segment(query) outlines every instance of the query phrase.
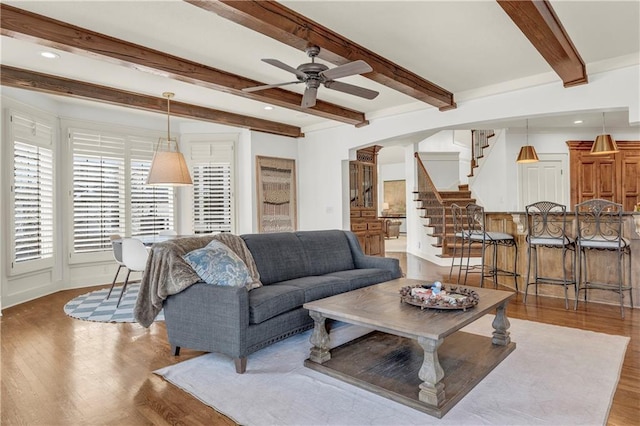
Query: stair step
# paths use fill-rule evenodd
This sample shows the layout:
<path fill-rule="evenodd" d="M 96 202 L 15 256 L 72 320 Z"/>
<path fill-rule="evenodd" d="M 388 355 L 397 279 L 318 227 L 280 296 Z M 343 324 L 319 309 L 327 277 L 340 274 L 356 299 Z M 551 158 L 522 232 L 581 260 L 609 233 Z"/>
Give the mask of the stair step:
<path fill-rule="evenodd" d="M 440 191 L 440 194 L 443 199 L 446 198 L 470 198 L 471 194 L 471 191 Z"/>

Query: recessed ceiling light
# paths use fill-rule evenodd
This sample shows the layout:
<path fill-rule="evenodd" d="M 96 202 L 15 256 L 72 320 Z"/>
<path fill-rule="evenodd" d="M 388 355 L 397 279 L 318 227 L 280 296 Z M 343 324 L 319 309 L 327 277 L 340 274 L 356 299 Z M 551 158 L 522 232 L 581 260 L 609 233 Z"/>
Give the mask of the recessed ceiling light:
<path fill-rule="evenodd" d="M 265 106 L 264 109 L 267 110 L 272 110 L 275 108 L 272 106 Z"/>
<path fill-rule="evenodd" d="M 42 51 L 44 52 L 40 52 L 40 55 L 45 58 L 50 59 L 56 59 L 60 57 L 61 56 L 56 53 L 48 51 Z"/>
<path fill-rule="evenodd" d="M 576 120 L 572 123 L 577 124 L 582 124 L 583 122 L 583 120 Z"/>

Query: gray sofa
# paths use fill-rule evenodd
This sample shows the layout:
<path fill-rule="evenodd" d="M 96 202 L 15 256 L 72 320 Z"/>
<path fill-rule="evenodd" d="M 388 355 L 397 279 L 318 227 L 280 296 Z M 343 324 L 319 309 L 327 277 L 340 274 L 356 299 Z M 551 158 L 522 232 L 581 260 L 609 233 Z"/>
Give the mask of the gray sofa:
<path fill-rule="evenodd" d="M 400 277 L 402 273 L 397 259 L 367 256 L 363 254 L 356 236 L 349 231 L 328 230 L 282 233 L 241 235 L 255 262 L 263 285 L 249 291 L 244 287 L 228 287 L 197 283 L 176 294 L 167 297 L 164 303 L 165 320 L 169 340 L 175 355 L 179 355 L 180 347 L 210 352 L 224 353 L 234 359 L 236 371 L 242 374 L 246 369 L 246 359 L 248 355 L 266 346 L 312 327 L 313 322 L 303 304 L 311 301 Z"/>

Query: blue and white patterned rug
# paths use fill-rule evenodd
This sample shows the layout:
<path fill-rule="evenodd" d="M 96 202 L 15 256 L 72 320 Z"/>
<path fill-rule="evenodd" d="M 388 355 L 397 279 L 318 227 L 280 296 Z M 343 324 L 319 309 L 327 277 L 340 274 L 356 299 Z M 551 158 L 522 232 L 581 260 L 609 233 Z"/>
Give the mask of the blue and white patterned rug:
<path fill-rule="evenodd" d="M 123 286 L 116 286 L 113 291 L 109 299 L 105 299 L 109 291 L 109 287 L 91 292 L 77 297 L 68 302 L 64 307 L 64 312 L 69 316 L 78 319 L 99 322 L 136 322 L 133 315 L 134 308 L 140 285 L 138 284 L 130 284 L 122 299 L 119 307 L 115 308 Z M 161 311 L 155 319 L 157 321 L 164 321 L 164 313 Z"/>

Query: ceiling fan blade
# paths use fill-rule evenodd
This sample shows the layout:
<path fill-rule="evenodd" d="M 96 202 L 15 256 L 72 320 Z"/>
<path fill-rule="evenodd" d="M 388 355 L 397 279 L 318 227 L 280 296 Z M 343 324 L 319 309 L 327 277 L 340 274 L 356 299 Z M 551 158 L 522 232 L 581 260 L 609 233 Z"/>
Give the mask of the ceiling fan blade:
<path fill-rule="evenodd" d="M 290 72 L 294 74 L 299 78 L 302 79 L 306 79 L 307 75 L 303 72 L 280 61 L 276 59 L 262 59 L 262 61 L 279 68 L 286 71 Z"/>
<path fill-rule="evenodd" d="M 332 80 L 353 75 L 367 73 L 373 70 L 371 66 L 361 59 L 356 61 L 352 62 L 318 73 L 323 77 L 328 80 Z"/>
<path fill-rule="evenodd" d="M 316 105 L 317 89 L 312 87 L 310 88 L 308 87 L 305 91 L 303 97 L 301 105 L 304 108 L 308 108 L 312 107 Z"/>
<path fill-rule="evenodd" d="M 358 86 L 336 81 L 329 81 L 324 83 L 326 88 L 346 93 L 364 98 L 370 100 L 375 98 L 378 96 L 379 92 Z"/>
<path fill-rule="evenodd" d="M 302 81 L 297 80 L 299 81 L 296 81 L 281 83 L 267 85 L 255 86 L 256 87 L 243 88 L 242 91 L 247 92 L 251 92 L 268 89 L 271 88 L 278 87 L 291 84 L 295 84 L 302 83 Z"/>

